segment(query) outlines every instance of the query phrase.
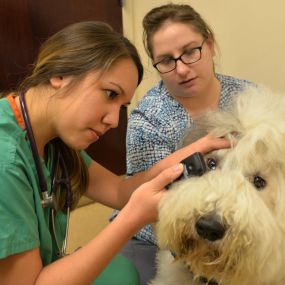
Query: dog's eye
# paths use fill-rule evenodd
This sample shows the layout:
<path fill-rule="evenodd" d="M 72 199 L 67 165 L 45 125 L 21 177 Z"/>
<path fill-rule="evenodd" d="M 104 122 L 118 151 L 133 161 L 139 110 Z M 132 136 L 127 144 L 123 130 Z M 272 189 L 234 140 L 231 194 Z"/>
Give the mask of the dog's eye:
<path fill-rule="evenodd" d="M 207 165 L 210 170 L 215 170 L 217 166 L 217 161 L 213 158 L 208 158 L 207 161 Z"/>
<path fill-rule="evenodd" d="M 254 175 L 253 182 L 254 186 L 259 190 L 260 190 L 266 187 L 266 183 L 267 184 L 265 180 L 261 177 L 256 175 L 255 177 Z"/>

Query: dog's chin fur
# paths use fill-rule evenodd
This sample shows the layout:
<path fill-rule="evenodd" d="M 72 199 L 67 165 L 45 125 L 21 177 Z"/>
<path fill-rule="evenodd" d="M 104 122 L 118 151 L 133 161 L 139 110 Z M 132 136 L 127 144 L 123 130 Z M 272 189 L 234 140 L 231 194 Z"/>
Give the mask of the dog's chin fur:
<path fill-rule="evenodd" d="M 213 134 L 226 137 L 232 141 L 235 146 L 227 150 L 221 150 L 210 153 L 206 157 L 214 158 L 218 165 L 216 170 L 208 172 L 201 177 L 189 178 L 173 184 L 168 194 L 161 202 L 159 212 L 159 221 L 156 227 L 159 246 L 163 250 L 158 257 L 158 273 L 150 285 L 205 284 L 199 281 L 200 277 L 215 281 L 220 285 L 285 285 L 285 279 L 285 129 L 285 96 L 276 94 L 266 89 L 250 89 L 244 94 L 238 95 L 232 109 L 227 112 L 213 112 L 200 119 L 197 125 Z M 200 237 L 195 227 L 196 221 L 208 215 L 214 215 L 218 217 L 226 229 L 225 235 L 220 239 L 212 241 Z M 257 176 L 265 180 L 265 185 L 261 187 L 254 182 Z"/>

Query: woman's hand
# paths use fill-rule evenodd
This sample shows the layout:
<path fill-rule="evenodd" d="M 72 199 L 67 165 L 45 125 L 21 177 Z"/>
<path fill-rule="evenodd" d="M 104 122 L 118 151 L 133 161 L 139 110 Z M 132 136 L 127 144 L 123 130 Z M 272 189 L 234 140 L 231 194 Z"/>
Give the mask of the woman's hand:
<path fill-rule="evenodd" d="M 191 155 L 196 152 L 201 152 L 199 153 L 205 154 L 211 151 L 219 149 L 227 148 L 231 147 L 231 142 L 223 138 L 218 138 L 213 136 L 209 134 L 186 146 L 177 150 L 169 155 L 165 158 L 158 162 L 146 172 L 148 175 L 153 177 L 169 166 L 176 164 L 180 162 Z"/>
<path fill-rule="evenodd" d="M 227 148 L 231 147 L 231 143 L 227 140 L 224 138 L 218 138 L 209 134 L 192 143 L 191 145 L 183 147 L 186 149 L 187 147 L 191 148 L 192 153 L 196 152 L 200 152 L 203 154 L 205 154 L 211 151 L 220 149 Z"/>
<path fill-rule="evenodd" d="M 180 176 L 183 170 L 183 164 L 178 164 L 164 170 L 157 176 L 151 180 L 143 184 L 135 190 L 126 206 L 125 207 L 125 211 L 129 210 L 131 215 L 136 215 L 142 226 L 156 221 L 158 216 L 158 207 L 159 203 L 162 198 L 167 192 L 165 188 L 168 184 L 172 183 L 174 180 Z"/>

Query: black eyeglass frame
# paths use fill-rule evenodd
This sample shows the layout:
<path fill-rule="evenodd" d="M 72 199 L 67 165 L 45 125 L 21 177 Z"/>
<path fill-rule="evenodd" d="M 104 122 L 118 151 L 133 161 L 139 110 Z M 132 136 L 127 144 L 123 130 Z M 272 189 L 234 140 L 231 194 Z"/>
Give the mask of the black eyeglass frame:
<path fill-rule="evenodd" d="M 170 58 L 170 59 L 174 61 L 174 67 L 170 70 L 165 72 L 161 72 L 157 66 L 158 65 L 163 61 L 165 60 L 165 58 L 158 62 L 152 65 L 159 73 L 163 74 L 168 73 L 176 69 L 177 65 L 177 61 L 179 60 L 183 63 L 187 65 L 190 65 L 199 61 L 202 57 L 202 51 L 203 45 L 206 41 L 206 39 L 204 39 L 199 47 L 196 47 L 190 50 L 199 50 L 200 54 L 199 58 L 196 60 L 192 62 L 188 63 L 184 61 L 183 60 L 182 58 L 185 53 L 185 50 L 179 57 L 175 58 L 174 57 Z"/>

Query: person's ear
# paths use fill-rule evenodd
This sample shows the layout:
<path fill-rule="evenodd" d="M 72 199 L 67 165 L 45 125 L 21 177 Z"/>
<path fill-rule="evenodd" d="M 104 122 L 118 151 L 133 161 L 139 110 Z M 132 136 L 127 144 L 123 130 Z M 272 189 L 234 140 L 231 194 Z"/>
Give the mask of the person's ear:
<path fill-rule="evenodd" d="M 59 77 L 54 77 L 50 78 L 50 84 L 53 88 L 58 89 L 59 89 L 66 86 L 70 83 L 71 79 L 70 77 L 58 76 Z"/>
<path fill-rule="evenodd" d="M 50 78 L 50 84 L 53 88 L 58 89 L 60 88 L 62 84 L 63 78 L 64 77 L 60 76 L 58 77 L 54 77 Z"/>
<path fill-rule="evenodd" d="M 216 54 L 215 47 L 215 42 L 211 36 L 207 39 L 207 43 L 209 48 L 212 55 L 213 58 Z"/>

